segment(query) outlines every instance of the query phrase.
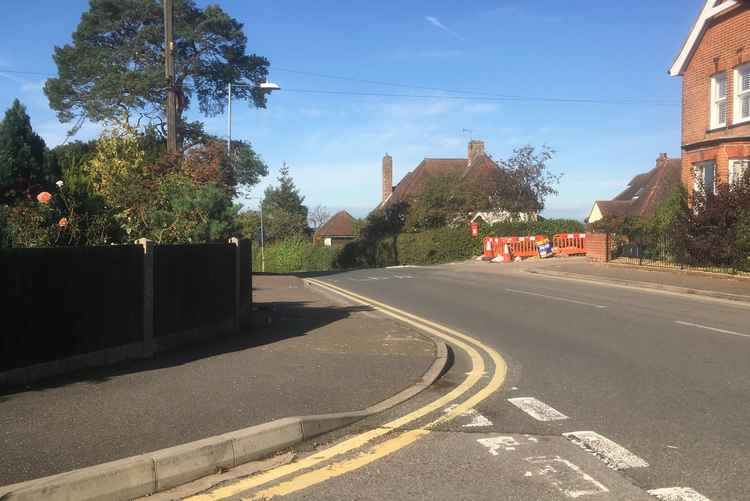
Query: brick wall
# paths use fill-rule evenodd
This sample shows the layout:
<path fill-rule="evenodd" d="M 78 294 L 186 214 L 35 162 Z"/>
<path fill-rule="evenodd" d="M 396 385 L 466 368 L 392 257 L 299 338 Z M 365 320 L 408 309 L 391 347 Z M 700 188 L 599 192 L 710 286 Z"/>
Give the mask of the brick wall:
<path fill-rule="evenodd" d="M 741 64 L 750 62 L 750 6 L 744 5 L 716 18 L 710 22 L 683 76 L 682 131 L 683 156 L 682 165 L 682 181 L 688 191 L 692 190 L 693 180 L 692 167 L 695 162 L 706 160 L 715 160 L 717 169 L 717 182 L 726 182 L 728 175 L 728 159 L 737 156 L 750 156 L 750 141 L 725 143 L 726 138 L 746 137 L 750 135 L 750 122 L 733 126 L 734 68 Z M 710 131 L 711 94 L 711 76 L 723 71 L 727 76 L 728 99 L 728 127 Z M 712 144 L 689 146 L 704 141 L 718 141 Z"/>
<path fill-rule="evenodd" d="M 595 261 L 606 262 L 610 260 L 610 253 L 609 234 L 603 233 L 586 233 L 585 250 L 589 259 Z"/>

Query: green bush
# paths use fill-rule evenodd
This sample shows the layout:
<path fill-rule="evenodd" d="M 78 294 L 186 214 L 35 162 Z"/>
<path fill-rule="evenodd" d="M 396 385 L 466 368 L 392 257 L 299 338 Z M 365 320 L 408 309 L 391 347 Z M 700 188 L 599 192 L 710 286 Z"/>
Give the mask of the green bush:
<path fill-rule="evenodd" d="M 583 232 L 585 228 L 581 222 L 573 220 L 554 219 L 526 223 L 520 222 L 492 225 L 481 225 L 479 237 L 471 237 L 469 226 L 446 227 L 415 233 L 401 233 L 396 237 L 388 237 L 377 241 L 359 240 L 349 243 L 341 250 L 336 258 L 336 267 L 343 269 L 367 267 L 379 267 L 397 265 L 427 265 L 438 264 L 469 259 L 482 253 L 483 236 L 515 236 L 544 235 L 549 237 L 558 233 Z"/>
<path fill-rule="evenodd" d="M 334 267 L 336 256 L 336 249 L 315 244 L 305 237 L 297 236 L 276 242 L 270 245 L 266 245 L 264 249 L 265 259 L 265 271 L 272 273 L 285 273 L 315 271 L 327 271 Z M 260 272 L 262 268 L 262 258 L 260 246 L 253 243 L 253 259 L 252 268 L 254 272 Z"/>
<path fill-rule="evenodd" d="M 736 233 L 737 264 L 737 269 L 747 272 L 750 272 L 750 211 L 743 211 L 738 218 Z"/>

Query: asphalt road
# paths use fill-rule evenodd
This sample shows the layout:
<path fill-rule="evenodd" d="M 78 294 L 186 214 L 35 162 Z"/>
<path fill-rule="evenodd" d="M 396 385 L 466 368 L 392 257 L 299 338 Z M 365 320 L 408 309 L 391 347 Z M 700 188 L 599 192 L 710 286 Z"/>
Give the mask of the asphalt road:
<path fill-rule="evenodd" d="M 548 499 L 508 481 L 510 463 L 500 461 L 477 442 L 498 432 L 520 437 L 560 437 L 565 432 L 593 431 L 632 452 L 643 464 L 611 473 L 641 491 L 675 487 L 691 488 L 713 501 L 750 500 L 750 305 L 547 278 L 514 271 L 489 273 L 473 265 L 358 271 L 321 277 L 325 281 L 470 334 L 501 353 L 510 366 L 504 389 L 475 408 L 491 425 L 467 429 L 456 423 L 457 435 L 435 444 L 435 437 L 384 459 L 358 472 L 296 494 L 292 498 L 325 499 L 356 491 L 361 499 L 394 498 L 384 478 L 392 478 L 407 491 L 418 484 L 401 479 L 432 479 L 433 499 Z M 509 402 L 509 398 L 535 398 L 565 415 L 567 419 L 539 421 Z M 547 468 L 526 467 L 525 475 L 532 478 Z M 621 499 L 616 495 L 590 499 Z M 485 458 L 482 463 L 474 463 L 477 455 Z M 465 487 L 454 493 L 456 482 Z M 639 499 L 623 493 L 623 499 Z"/>

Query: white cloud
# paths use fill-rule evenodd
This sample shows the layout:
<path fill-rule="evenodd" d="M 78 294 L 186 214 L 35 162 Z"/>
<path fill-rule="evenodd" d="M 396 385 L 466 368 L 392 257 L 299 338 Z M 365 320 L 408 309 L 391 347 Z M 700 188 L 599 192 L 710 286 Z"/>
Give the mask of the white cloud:
<path fill-rule="evenodd" d="M 466 40 L 462 36 L 447 27 L 436 18 L 432 16 L 425 16 L 425 20 L 434 26 L 443 31 L 460 40 Z"/>

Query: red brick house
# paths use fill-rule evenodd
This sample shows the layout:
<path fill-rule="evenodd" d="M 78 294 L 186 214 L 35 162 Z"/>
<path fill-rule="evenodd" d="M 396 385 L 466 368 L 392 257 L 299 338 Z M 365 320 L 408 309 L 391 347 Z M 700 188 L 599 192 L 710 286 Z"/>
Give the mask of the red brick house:
<path fill-rule="evenodd" d="M 681 76 L 683 80 L 682 119 L 682 167 L 681 180 L 689 193 L 701 188 L 714 189 L 718 184 L 735 182 L 747 171 L 750 160 L 750 0 L 707 0 L 705 5 L 669 72 L 671 76 Z"/>

